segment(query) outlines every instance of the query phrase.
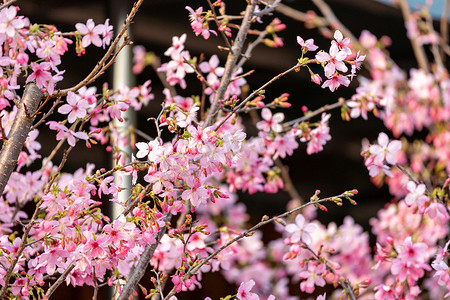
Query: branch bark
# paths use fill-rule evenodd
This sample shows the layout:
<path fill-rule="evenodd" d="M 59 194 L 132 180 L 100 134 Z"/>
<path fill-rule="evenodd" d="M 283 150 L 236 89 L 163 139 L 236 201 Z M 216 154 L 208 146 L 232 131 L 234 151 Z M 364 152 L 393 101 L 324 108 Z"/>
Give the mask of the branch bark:
<path fill-rule="evenodd" d="M 32 125 L 33 119 L 35 119 L 30 117 L 36 112 L 40 101 L 44 95 L 42 91 L 33 82 L 26 85 L 22 99 L 18 104 L 18 108 L 17 113 L 7 139 L 4 139 L 2 148 L 0 154 L 0 195 L 2 195 L 5 187 L 12 173 L 17 165 L 17 160 L 25 142 Z"/>
<path fill-rule="evenodd" d="M 416 37 L 412 37 L 414 38 L 411 38 L 411 43 L 413 50 L 415 56 L 419 67 L 421 69 L 427 73 L 429 73 L 428 60 L 424 50 L 422 46 Z M 408 1 L 404 0 L 400 0 L 399 3 L 402 13 L 405 22 L 409 22 L 411 19 L 411 12 L 409 6 Z"/>
<path fill-rule="evenodd" d="M 144 275 L 147 267 L 156 249 L 160 242 L 161 238 L 165 235 L 166 231 L 166 227 L 162 227 L 157 237 L 156 242 L 152 244 L 148 244 L 145 248 L 137 264 L 133 270 L 118 299 L 119 300 L 126 300 L 130 297 L 138 283 Z M 169 212 L 166 216 L 165 221 L 169 221 L 172 215 Z"/>
<path fill-rule="evenodd" d="M 251 0 L 246 9 L 244 17 L 237 35 L 233 45 L 227 57 L 224 73 L 219 86 L 217 90 L 209 112 L 206 118 L 205 123 L 205 127 L 211 126 L 214 122 L 216 118 L 216 114 L 220 108 L 218 100 L 222 100 L 225 94 L 227 88 L 229 84 L 237 62 L 241 55 L 243 46 L 247 36 L 247 34 L 251 24 L 252 17 L 257 1 Z"/>

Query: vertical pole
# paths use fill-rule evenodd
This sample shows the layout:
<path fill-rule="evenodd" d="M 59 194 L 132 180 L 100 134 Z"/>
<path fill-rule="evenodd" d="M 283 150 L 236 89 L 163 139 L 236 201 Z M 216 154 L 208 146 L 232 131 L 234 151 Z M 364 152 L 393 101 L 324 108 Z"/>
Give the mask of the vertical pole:
<path fill-rule="evenodd" d="M 132 72 L 132 47 L 126 46 L 117 57 L 113 66 L 113 89 L 120 89 L 123 85 L 130 86 L 135 85 L 135 78 Z M 122 26 L 130 7 L 130 1 L 118 0 L 110 0 L 110 11 L 111 21 L 115 29 L 116 30 Z M 136 112 L 130 107 L 126 112 L 122 112 L 122 118 L 125 122 L 121 122 L 116 119 L 113 120 L 114 127 L 122 134 L 126 135 L 127 130 L 136 123 Z M 130 195 L 130 191 L 132 186 L 131 176 L 123 176 L 123 174 L 115 174 L 115 178 L 114 182 L 119 186 L 124 188 L 119 194 L 118 199 L 121 203 L 125 203 Z M 122 207 L 115 203 L 111 202 L 111 207 L 110 211 L 111 219 L 114 219 L 118 217 L 122 211 Z M 131 155 L 132 149 L 129 142 L 125 146 L 116 140 L 116 146 L 120 151 Z M 108 299 L 112 299 L 114 292 L 114 287 L 111 288 Z M 116 164 L 114 158 L 111 163 L 114 167 Z M 132 36 L 128 30 L 128 36 Z M 131 159 L 127 158 L 127 162 L 131 161 Z"/>

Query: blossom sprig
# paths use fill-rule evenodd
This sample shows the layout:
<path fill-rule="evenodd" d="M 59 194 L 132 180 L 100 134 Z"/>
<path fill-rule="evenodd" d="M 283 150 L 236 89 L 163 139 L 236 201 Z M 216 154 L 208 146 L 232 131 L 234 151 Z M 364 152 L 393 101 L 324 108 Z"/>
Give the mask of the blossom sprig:
<path fill-rule="evenodd" d="M 105 23 L 96 25 L 92 19 L 88 19 L 86 24 L 82 23 L 77 23 L 75 26 L 81 37 L 75 41 L 77 41 L 77 47 L 76 47 L 78 55 L 85 54 L 85 48 L 92 44 L 97 47 L 102 47 L 104 48 L 110 44 L 112 36 L 112 31 L 113 27 L 109 23 L 109 19 L 106 19 Z"/>
<path fill-rule="evenodd" d="M 185 9 L 189 11 L 189 16 L 191 24 L 191 26 L 196 36 L 201 35 L 202 35 L 204 39 L 208 39 L 209 38 L 211 33 L 217 36 L 217 32 L 213 30 L 209 29 L 209 19 L 211 15 L 211 12 L 209 11 L 204 12 L 202 7 L 197 8 L 195 11 L 189 6 L 186 6 Z M 224 29 L 221 31 L 225 31 Z"/>
<path fill-rule="evenodd" d="M 329 52 L 321 51 L 316 54 L 317 61 L 324 67 L 325 75 L 328 78 L 321 87 L 325 88 L 328 87 L 333 92 L 341 85 L 348 86 L 356 71 L 366 56 L 359 56 L 353 61 L 346 60 L 347 57 L 352 54 L 352 50 L 348 47 L 350 42 L 348 38 L 343 38 L 342 34 L 339 30 L 335 30 L 334 39 L 331 44 Z M 345 63 L 350 63 L 352 67 L 350 76 L 342 75 L 348 71 L 348 68 Z"/>
<path fill-rule="evenodd" d="M 402 142 L 398 140 L 394 140 L 390 141 L 386 133 L 381 132 L 378 137 L 378 144 L 371 145 L 367 148 L 363 150 L 361 154 L 365 157 L 365 164 L 369 171 L 369 175 L 372 177 L 375 177 L 382 172 L 387 176 L 392 177 L 393 175 L 390 170 L 390 166 L 394 165 L 398 162 L 395 154 L 402 149 Z"/>
<path fill-rule="evenodd" d="M 277 35 L 277 32 L 279 32 L 285 29 L 286 25 L 281 22 L 278 18 L 274 18 L 268 26 L 266 26 L 265 32 L 271 35 L 271 38 L 264 38 L 263 42 L 266 46 L 274 48 L 283 47 L 284 45 L 282 38 Z"/>

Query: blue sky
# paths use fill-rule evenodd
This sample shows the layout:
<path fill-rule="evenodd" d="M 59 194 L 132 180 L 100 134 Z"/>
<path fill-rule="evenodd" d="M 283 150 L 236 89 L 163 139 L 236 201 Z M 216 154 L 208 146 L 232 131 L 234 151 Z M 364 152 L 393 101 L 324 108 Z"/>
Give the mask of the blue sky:
<path fill-rule="evenodd" d="M 432 6 L 430 10 L 431 15 L 435 18 L 440 18 L 444 7 L 444 4 L 445 0 L 434 0 Z M 426 4 L 426 0 L 409 0 L 410 5 L 412 9 L 416 9 L 418 6 L 423 6 Z M 390 4 L 390 0 L 379 0 L 379 1 Z"/>

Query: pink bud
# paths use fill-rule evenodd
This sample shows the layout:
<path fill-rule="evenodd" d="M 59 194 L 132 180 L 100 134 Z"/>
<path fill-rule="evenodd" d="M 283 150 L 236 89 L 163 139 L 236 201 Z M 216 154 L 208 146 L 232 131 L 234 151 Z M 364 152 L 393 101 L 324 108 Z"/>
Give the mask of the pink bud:
<path fill-rule="evenodd" d="M 312 82 L 316 83 L 316 84 L 320 85 L 322 81 L 322 78 L 317 74 L 311 73 L 311 78 Z"/>
<path fill-rule="evenodd" d="M 21 52 L 17 55 L 16 59 L 17 63 L 19 63 L 21 65 L 26 65 L 28 62 L 29 58 L 27 54 L 22 52 Z"/>

